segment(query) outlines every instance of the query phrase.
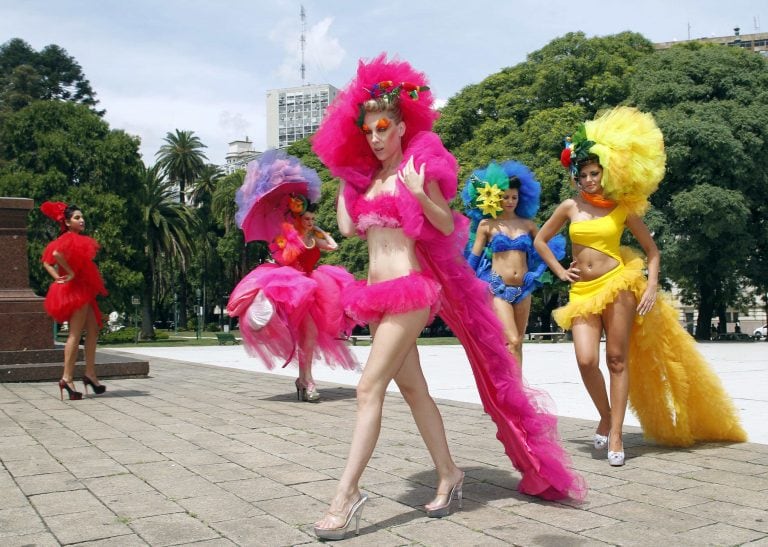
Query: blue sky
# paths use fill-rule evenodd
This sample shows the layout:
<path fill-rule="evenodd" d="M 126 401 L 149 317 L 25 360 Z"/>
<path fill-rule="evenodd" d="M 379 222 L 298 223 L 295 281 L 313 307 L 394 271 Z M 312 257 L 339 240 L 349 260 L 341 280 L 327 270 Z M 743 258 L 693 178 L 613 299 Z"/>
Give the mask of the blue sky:
<path fill-rule="evenodd" d="M 437 98 L 442 101 L 503 68 L 516 65 L 551 40 L 572 31 L 583 31 L 589 36 L 612 34 L 626 30 L 638 32 L 655 42 L 682 40 L 691 37 L 731 35 L 736 25 L 744 34 L 768 30 L 768 4 L 763 0 L 676 0 L 547 2 L 528 0 L 476 0 L 462 1 L 384 0 L 372 3 L 349 0 L 260 0 L 245 2 L 202 0 L 0 0 L 0 43 L 19 36 L 38 50 L 51 43 L 61 46 L 80 63 L 95 92 L 111 126 L 141 137 L 144 161 L 151 164 L 166 132 L 178 129 L 194 131 L 207 146 L 209 162 L 223 164 L 228 142 L 248 136 L 260 150 L 266 143 L 266 90 L 302 84 L 299 71 L 300 5 L 306 9 L 306 83 L 330 83 L 340 88 L 352 78 L 358 58 L 370 58 L 383 51 L 399 55 L 427 74 Z"/>

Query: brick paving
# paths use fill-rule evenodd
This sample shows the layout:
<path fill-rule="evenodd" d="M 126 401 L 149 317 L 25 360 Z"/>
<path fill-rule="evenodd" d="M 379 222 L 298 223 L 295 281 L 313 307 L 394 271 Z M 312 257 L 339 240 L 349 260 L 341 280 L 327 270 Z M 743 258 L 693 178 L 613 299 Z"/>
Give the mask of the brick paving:
<path fill-rule="evenodd" d="M 298 403 L 291 379 L 274 375 L 152 358 L 149 379 L 111 379 L 105 396 L 61 402 L 55 383 L 0 383 L 0 545 L 154 545 L 299 545 L 317 542 L 310 527 L 326 508 L 345 460 L 355 411 L 354 388 L 323 383 L 321 404 Z M 625 436 L 626 466 L 613 469 L 591 446 L 594 421 L 561 417 L 559 424 L 564 445 L 591 488 L 586 502 L 547 502 L 517 493 L 518 476 L 495 437 L 495 426 L 477 404 L 439 400 L 454 457 L 466 473 L 463 509 L 444 519 L 428 519 L 420 506 L 434 495 L 435 473 L 406 405 L 398 394 L 387 394 L 381 438 L 361 486 L 371 497 L 363 512 L 360 534 L 343 541 L 351 545 L 654 545 L 768 545 L 768 445 L 756 444 L 706 444 L 687 449 L 669 449 L 644 442 L 638 428 L 628 427 Z"/>

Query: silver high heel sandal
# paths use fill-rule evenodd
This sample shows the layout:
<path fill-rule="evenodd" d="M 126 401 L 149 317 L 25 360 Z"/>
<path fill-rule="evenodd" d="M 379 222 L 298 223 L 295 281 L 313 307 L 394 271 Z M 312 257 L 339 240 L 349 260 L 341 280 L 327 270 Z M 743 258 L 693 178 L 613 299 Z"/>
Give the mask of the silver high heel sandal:
<path fill-rule="evenodd" d="M 464 473 L 462 473 L 461 479 L 453 486 L 448 494 L 447 502 L 441 506 L 430 508 L 425 507 L 426 512 L 428 517 L 433 518 L 441 518 L 449 515 L 450 513 L 451 505 L 455 495 L 458 501 L 458 507 L 460 510 L 463 506 L 463 487 Z M 438 492 L 437 496 L 446 495 Z"/>
<path fill-rule="evenodd" d="M 304 383 L 300 378 L 297 378 L 295 382 L 297 393 L 297 400 L 307 402 L 318 402 L 320 399 L 320 394 L 313 382 Z"/>
<path fill-rule="evenodd" d="M 341 527 L 329 529 L 314 527 L 314 532 L 319 539 L 334 540 L 343 540 L 351 524 L 353 518 L 355 518 L 355 534 L 359 536 L 359 525 L 363 507 L 368 499 L 367 494 L 361 494 L 359 499 L 352 505 L 344 518 L 344 523 Z M 341 517 L 344 516 L 337 513 L 329 512 L 328 514 Z"/>

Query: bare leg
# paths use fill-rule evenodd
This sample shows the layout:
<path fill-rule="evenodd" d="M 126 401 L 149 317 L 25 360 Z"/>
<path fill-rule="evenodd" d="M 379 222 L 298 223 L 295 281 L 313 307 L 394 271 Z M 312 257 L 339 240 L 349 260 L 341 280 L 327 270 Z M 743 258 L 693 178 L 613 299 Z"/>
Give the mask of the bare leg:
<path fill-rule="evenodd" d="M 344 525 L 344 516 L 359 496 L 359 480 L 373 452 L 380 433 L 382 409 L 387 386 L 400 370 L 408 354 L 412 350 L 417 338 L 427 321 L 429 313 L 427 308 L 406 313 L 384 317 L 381 323 L 376 327 L 370 354 L 357 387 L 357 414 L 349 453 L 346 465 L 327 513 L 314 527 L 321 529 L 333 529 Z"/>
<path fill-rule="evenodd" d="M 513 313 L 514 311 L 514 319 L 516 327 L 517 336 L 514 340 L 517 350 L 519 354 L 518 361 L 522 373 L 523 356 L 522 351 L 523 341 L 527 326 L 532 300 L 531 296 L 529 296 L 524 299 L 512 305 Z"/>
<path fill-rule="evenodd" d="M 595 315 L 575 319 L 572 326 L 572 331 L 577 362 L 583 382 L 600 416 L 600 420 L 596 432 L 602 435 L 607 435 L 611 427 L 611 406 L 609 402 L 603 375 L 599 368 L 599 344 L 602 331 L 602 322 L 600 317 Z"/>
<path fill-rule="evenodd" d="M 463 474 L 453 461 L 449 450 L 442 418 L 438 408 L 428 391 L 428 386 L 422 371 L 416 346 L 412 346 L 402 367 L 394 379 L 400 391 L 410 408 L 416 424 L 434 463 L 438 474 L 437 496 L 427 507 L 444 505 L 447 501 L 448 494 L 454 485 L 461 480 Z"/>
<path fill-rule="evenodd" d="M 627 364 L 630 334 L 635 315 L 636 302 L 633 294 L 629 291 L 621 291 L 613 303 L 603 311 L 603 317 L 606 333 L 606 360 L 610 375 L 611 433 L 611 437 L 609 441 L 609 450 L 617 452 L 623 450 L 622 435 L 623 423 L 627 406 L 629 386 L 629 376 Z"/>
<path fill-rule="evenodd" d="M 523 334 L 519 331 L 513 306 L 506 301 L 495 296 L 492 301 L 495 313 L 502 323 L 508 351 L 513 355 L 518 365 L 518 370 L 514 371 L 516 375 L 522 376 L 522 338 Z M 530 298 L 528 304 L 530 307 Z"/>
<path fill-rule="evenodd" d="M 314 352 L 317 334 L 317 330 L 316 326 L 311 318 L 307 317 L 303 322 L 300 334 L 301 338 L 299 344 L 299 374 L 297 382 L 297 388 L 302 387 L 306 389 L 308 400 L 313 402 L 320 400 L 320 395 L 317 391 L 313 380 L 312 371 Z"/>
<path fill-rule="evenodd" d="M 91 309 L 88 303 L 72 314 L 69 320 L 69 334 L 65 344 L 64 359 L 64 369 L 62 379 L 71 384 L 73 379 L 81 335 L 86 324 L 88 313 Z"/>
<path fill-rule="evenodd" d="M 87 307 L 86 322 L 85 326 L 86 332 L 84 348 L 85 350 L 85 375 L 93 381 L 97 385 L 99 385 L 95 367 L 95 357 L 99 332 L 98 323 L 92 306 L 88 305 Z"/>

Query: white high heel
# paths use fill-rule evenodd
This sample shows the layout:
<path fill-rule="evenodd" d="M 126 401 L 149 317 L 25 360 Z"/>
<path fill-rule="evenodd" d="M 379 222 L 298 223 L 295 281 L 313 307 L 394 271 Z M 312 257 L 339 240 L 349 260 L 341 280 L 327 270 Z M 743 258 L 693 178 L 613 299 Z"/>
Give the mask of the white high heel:
<path fill-rule="evenodd" d="M 607 454 L 607 458 L 610 465 L 616 467 L 624 465 L 625 461 L 625 454 L 623 450 L 616 452 L 609 450 Z"/>
<path fill-rule="evenodd" d="M 359 525 L 363 507 L 368 499 L 367 494 L 361 494 L 359 499 L 352 505 L 345 516 L 328 511 L 330 515 L 344 518 L 344 524 L 336 528 L 322 528 L 314 527 L 314 532 L 319 539 L 336 540 L 343 540 L 352 522 L 352 519 L 355 518 L 355 534 L 359 536 Z"/>
<path fill-rule="evenodd" d="M 610 465 L 616 467 L 624 465 L 625 461 L 625 453 L 623 449 L 623 443 L 622 445 L 622 450 L 618 451 L 613 451 L 609 449 L 607 453 L 607 458 Z"/>
<path fill-rule="evenodd" d="M 607 448 L 610 433 L 610 431 L 608 435 L 602 435 L 598 433 L 594 433 L 594 448 L 600 450 Z"/>

